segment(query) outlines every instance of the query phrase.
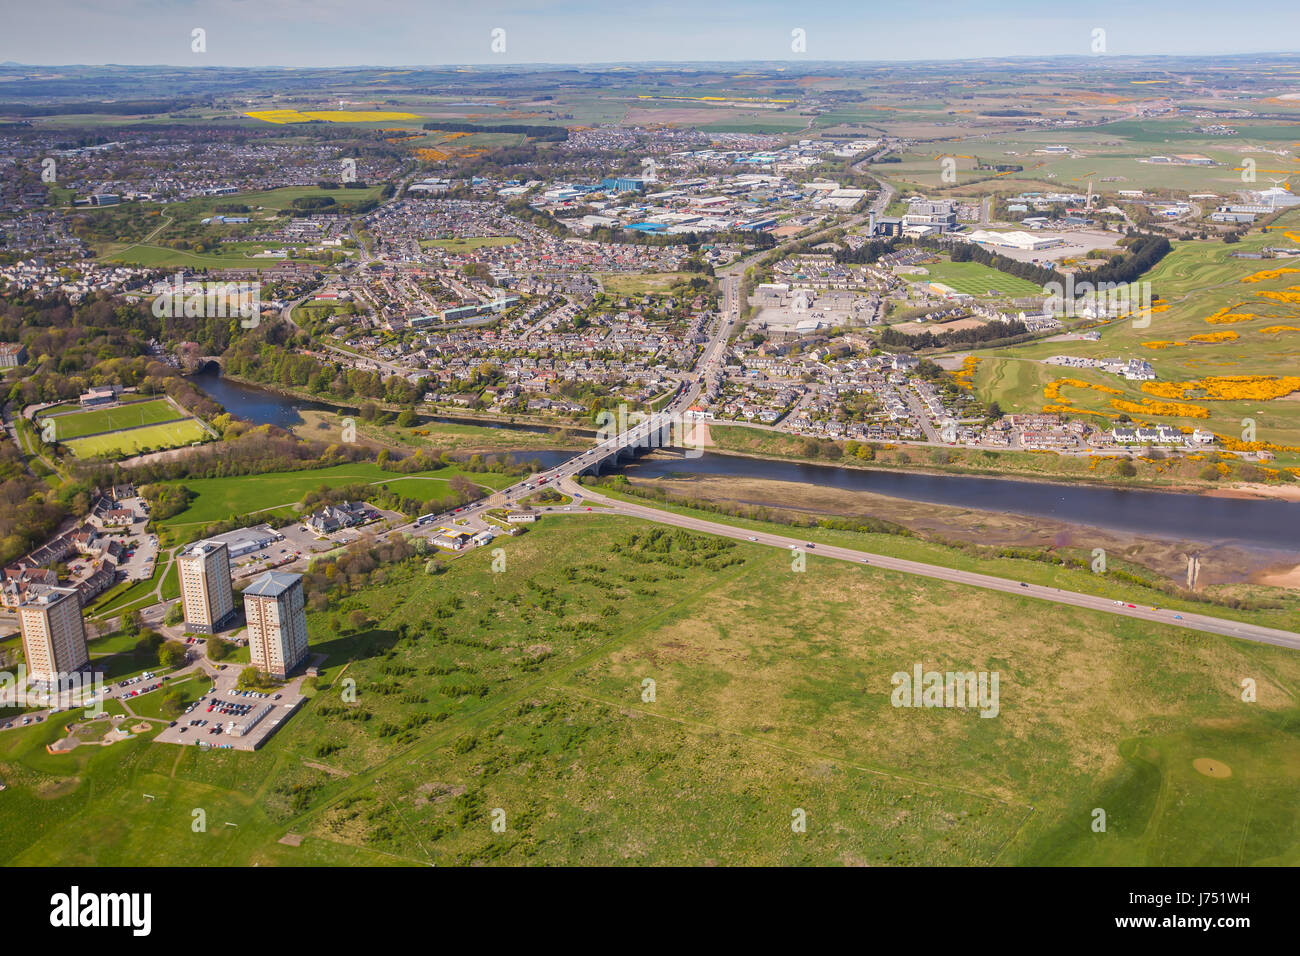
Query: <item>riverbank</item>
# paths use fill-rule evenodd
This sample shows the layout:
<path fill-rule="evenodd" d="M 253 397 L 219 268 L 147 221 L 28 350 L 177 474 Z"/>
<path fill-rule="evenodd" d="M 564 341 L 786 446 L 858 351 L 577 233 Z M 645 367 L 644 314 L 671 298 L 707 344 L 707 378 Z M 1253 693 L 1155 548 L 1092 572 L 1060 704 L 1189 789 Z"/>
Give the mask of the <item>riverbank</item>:
<path fill-rule="evenodd" d="M 1020 515 L 914 501 L 875 493 L 802 484 L 793 490 L 789 482 L 768 479 L 707 475 L 684 477 L 628 478 L 632 486 L 658 488 L 677 498 L 788 510 L 816 517 L 867 518 L 893 522 L 931 541 L 958 542 L 997 547 L 1073 550 L 1091 561 L 1094 548 L 1104 550 L 1110 561 L 1140 566 L 1179 586 L 1186 582 L 1187 554 L 1197 554 L 1200 564 L 1198 586 L 1251 584 L 1300 590 L 1300 541 L 1294 550 L 1249 547 L 1229 542 L 1207 544 L 1186 538 L 1146 535 L 1041 517 L 1028 522 Z"/>
<path fill-rule="evenodd" d="M 1156 458 L 1118 456 L 1078 457 L 1045 452 L 995 451 L 921 445 L 891 444 L 868 446 L 864 443 L 830 442 L 739 426 L 711 428 L 698 444 L 712 453 L 863 470 L 886 470 L 910 474 L 948 474 L 1050 483 L 1064 488 L 1081 485 L 1205 496 L 1274 498 L 1300 502 L 1300 482 L 1270 483 L 1200 479 L 1197 475 L 1215 455 L 1194 453 L 1200 457 Z M 840 454 L 804 454 L 803 445 L 811 440 L 821 451 L 834 444 Z M 1126 478 L 1116 473 L 1118 464 L 1130 460 L 1137 474 Z M 864 458 L 844 449 L 848 446 L 871 447 L 870 456 Z M 1223 454 L 1224 462 L 1235 462 L 1235 455 Z"/>
<path fill-rule="evenodd" d="M 467 410 L 446 410 L 419 402 L 415 407 L 416 415 L 449 423 L 493 427 L 566 431 L 585 437 L 596 437 L 596 430 L 580 423 L 527 415 L 498 415 L 471 412 Z M 262 383 L 222 371 L 219 379 L 310 405 L 324 406 L 345 413 L 358 414 L 361 405 L 372 404 L 379 410 L 399 415 L 407 406 L 387 402 L 381 399 L 365 398 L 357 402 L 346 402 L 330 396 L 323 396 L 287 386 Z M 200 375 L 189 376 L 197 387 L 207 391 L 199 381 Z"/>

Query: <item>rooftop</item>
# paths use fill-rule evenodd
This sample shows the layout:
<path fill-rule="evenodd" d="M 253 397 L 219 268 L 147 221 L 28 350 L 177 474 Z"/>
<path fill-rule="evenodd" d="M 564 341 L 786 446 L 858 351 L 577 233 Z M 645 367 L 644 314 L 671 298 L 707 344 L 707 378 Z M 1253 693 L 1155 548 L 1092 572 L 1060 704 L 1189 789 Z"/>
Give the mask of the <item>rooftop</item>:
<path fill-rule="evenodd" d="M 289 589 L 301 579 L 301 575 L 292 573 L 273 571 L 268 571 L 251 584 L 243 593 L 249 595 L 268 597 L 277 597 Z"/>

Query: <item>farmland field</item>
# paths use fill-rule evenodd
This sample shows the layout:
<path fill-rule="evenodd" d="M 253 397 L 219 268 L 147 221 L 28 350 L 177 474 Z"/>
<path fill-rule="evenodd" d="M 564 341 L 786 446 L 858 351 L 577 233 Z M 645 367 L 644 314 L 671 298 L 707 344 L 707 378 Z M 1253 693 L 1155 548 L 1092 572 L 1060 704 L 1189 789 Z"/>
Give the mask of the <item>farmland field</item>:
<path fill-rule="evenodd" d="M 130 429 L 126 431 L 69 440 L 66 444 L 80 458 L 133 455 L 143 451 L 165 449 L 207 440 L 210 436 L 201 424 L 193 419 L 186 419 L 181 421 Z"/>
<path fill-rule="evenodd" d="M 249 753 L 168 747 L 143 739 L 51 756 L 40 745 L 62 734 L 53 721 L 0 737 L 0 771 L 10 788 L 0 809 L 0 858 L 8 863 L 145 864 L 211 864 L 377 862 L 418 865 L 581 862 L 761 864 L 1295 864 L 1300 861 L 1296 703 L 1284 689 L 1300 680 L 1300 661 L 1289 651 L 811 557 L 802 575 L 775 549 L 650 528 L 629 518 L 587 516 L 547 521 L 505 545 L 508 573 L 493 573 L 487 551 L 468 554 L 432 578 L 415 558 L 328 611 L 308 613 L 313 649 L 329 655 L 316 695 L 261 751 Z M 926 669 L 995 670 L 1001 675 L 998 714 L 891 707 L 891 676 L 920 662 Z M 193 806 L 237 825 L 194 834 L 189 825 Z M 1240 673 L 1258 676 L 1259 702 L 1243 706 L 1236 681 Z M 343 676 L 357 681 L 357 703 L 344 705 L 335 689 Z M 1092 809 L 1108 811 L 1107 833 L 1091 832 Z M 794 811 L 806 812 L 807 833 L 791 832 Z M 496 807 L 506 814 L 503 834 L 489 825 Z M 359 628 L 344 620 L 358 608 L 368 621 Z"/>

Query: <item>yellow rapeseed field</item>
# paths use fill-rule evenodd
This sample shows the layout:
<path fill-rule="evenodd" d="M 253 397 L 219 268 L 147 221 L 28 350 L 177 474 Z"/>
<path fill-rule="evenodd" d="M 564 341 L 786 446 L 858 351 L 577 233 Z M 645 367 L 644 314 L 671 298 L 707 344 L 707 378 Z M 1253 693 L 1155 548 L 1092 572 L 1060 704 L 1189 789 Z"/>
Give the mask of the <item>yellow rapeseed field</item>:
<path fill-rule="evenodd" d="M 244 114 L 253 118 L 276 124 L 286 124 L 308 122 L 314 120 L 348 123 L 383 121 L 417 120 L 419 115 L 401 112 L 375 111 L 351 111 L 345 110 L 300 112 L 294 109 L 252 111 Z"/>

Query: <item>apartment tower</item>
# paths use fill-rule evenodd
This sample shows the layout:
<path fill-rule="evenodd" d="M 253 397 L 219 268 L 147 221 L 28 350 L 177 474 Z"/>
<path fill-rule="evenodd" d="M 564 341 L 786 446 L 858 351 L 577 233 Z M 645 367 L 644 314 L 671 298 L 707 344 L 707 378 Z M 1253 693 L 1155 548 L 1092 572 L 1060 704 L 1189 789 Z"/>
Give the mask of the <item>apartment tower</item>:
<path fill-rule="evenodd" d="M 251 664 L 277 679 L 284 679 L 306 659 L 308 647 L 304 594 L 301 575 L 268 570 L 243 592 Z"/>
<path fill-rule="evenodd" d="M 234 612 L 234 603 L 228 547 L 223 541 L 203 540 L 188 546 L 178 558 L 186 630 L 210 635 L 226 624 Z"/>
<path fill-rule="evenodd" d="M 25 601 L 17 608 L 28 674 L 35 682 L 57 683 L 61 677 L 86 668 L 89 660 L 80 596 L 77 588 L 51 587 Z"/>

